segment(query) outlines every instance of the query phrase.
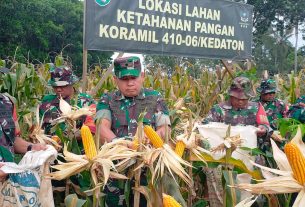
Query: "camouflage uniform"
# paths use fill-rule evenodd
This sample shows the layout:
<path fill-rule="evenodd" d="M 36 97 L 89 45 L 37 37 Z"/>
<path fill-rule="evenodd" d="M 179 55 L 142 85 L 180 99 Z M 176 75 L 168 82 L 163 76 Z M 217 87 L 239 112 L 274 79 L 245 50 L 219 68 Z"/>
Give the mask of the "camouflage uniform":
<path fill-rule="evenodd" d="M 277 129 L 277 120 L 280 118 L 286 118 L 287 106 L 282 100 L 275 98 L 274 100 L 270 101 L 263 101 L 261 97 L 257 100 L 254 101 L 259 102 L 263 105 L 263 106 L 266 112 L 268 120 L 272 129 Z M 260 94 L 275 93 L 276 93 L 277 89 L 275 81 L 271 79 L 267 79 L 269 80 L 264 80 L 262 81 L 260 87 L 256 89 Z"/>
<path fill-rule="evenodd" d="M 111 129 L 117 137 L 132 136 L 136 133 L 137 125 L 137 121 L 139 116 L 142 112 L 146 111 L 143 123 L 147 125 L 151 125 L 157 127 L 169 122 L 168 111 L 167 107 L 164 101 L 159 92 L 150 89 L 142 88 L 139 95 L 133 98 L 127 98 L 123 96 L 119 90 L 118 90 L 113 93 L 108 93 L 103 95 L 97 106 L 97 119 L 106 118 L 112 122 Z"/>
<path fill-rule="evenodd" d="M 46 134 L 53 134 L 55 133 L 51 131 L 52 125 L 52 120 L 53 120 L 57 118 L 61 115 L 61 112 L 59 108 L 59 99 L 57 95 L 50 94 L 43 97 L 42 102 L 39 109 L 40 115 L 41 118 L 44 114 L 44 116 L 42 128 L 44 128 Z M 78 93 L 80 94 L 76 94 L 71 98 L 64 98 L 64 100 L 68 102 L 70 105 L 79 107 L 81 108 L 86 106 L 90 106 L 95 104 L 94 100 L 89 95 L 82 93 Z M 94 122 L 92 121 L 94 120 L 87 116 L 85 116 L 80 118 L 77 122 L 76 127 L 79 128 L 81 127 L 83 123 L 90 122 Z M 60 123 L 61 130 L 65 130 L 66 127 L 64 123 Z M 91 126 L 91 131 L 95 132 L 95 128 L 94 130 Z"/>
<path fill-rule="evenodd" d="M 16 110 L 13 103 L 8 96 L 4 95 L 5 94 L 0 94 L 0 129 L 1 127 L 0 134 L 0 162 L 12 162 L 13 160 L 14 146 L 15 137 L 19 134 L 20 134 L 19 128 L 17 120 Z"/>
<path fill-rule="evenodd" d="M 164 101 L 159 92 L 150 89 L 142 88 L 138 96 L 130 98 L 125 97 L 119 90 L 111 93 L 107 93 L 102 96 L 97 106 L 97 112 L 96 119 L 106 119 L 111 121 L 111 129 L 118 138 L 130 137 L 136 134 L 137 123 L 140 113 L 145 111 L 144 124 L 148 124 L 156 127 L 161 126 L 166 124 L 170 124 L 168 109 Z M 127 206 L 126 199 L 124 195 L 125 181 L 112 180 L 107 185 L 104 192 L 106 195 L 106 204 L 108 207 Z M 126 58 L 120 58 L 115 60 L 114 64 L 115 68 L 114 70 L 116 78 L 121 78 L 125 76 L 131 76 L 138 77 L 141 72 L 141 66 L 139 58 L 135 57 L 128 57 Z M 141 186 L 146 184 L 145 176 L 142 172 L 141 179 Z M 145 205 L 145 199 L 141 198 L 140 206 Z M 128 203 L 132 203 L 133 195 L 130 196 L 131 201 Z"/>
<path fill-rule="evenodd" d="M 203 123 L 214 122 L 221 122 L 227 124 L 231 124 L 232 126 L 239 125 L 250 125 L 257 126 L 261 125 L 265 127 L 268 133 L 263 137 L 258 137 L 258 144 L 261 148 L 267 144 L 269 144 L 265 139 L 271 130 L 269 124 L 264 108 L 261 104 L 249 101 L 247 107 L 242 109 L 234 109 L 229 101 L 215 105 L 209 112 L 207 116 L 204 120 Z M 208 191 L 209 195 L 209 203 L 211 207 L 223 206 L 223 193 L 218 190 L 216 186 L 222 186 L 221 172 L 219 168 L 204 168 L 207 178 Z M 254 96 L 250 82 L 249 78 L 242 77 L 238 77 L 234 79 L 232 84 L 229 90 L 229 95 L 239 99 L 248 99 Z M 262 158 L 258 157 L 256 161 L 262 163 Z"/>
<path fill-rule="evenodd" d="M 259 103 L 249 101 L 247 107 L 244 109 L 234 109 L 229 101 L 215 105 L 209 112 L 205 120 L 209 122 L 221 122 L 235 126 L 236 125 L 251 125 L 255 126 L 262 125 L 267 129 L 269 129 L 269 123 L 267 119 L 266 113 L 263 106 Z M 248 99 L 254 95 L 252 91 L 251 92 L 251 87 L 249 79 L 242 77 L 238 77 L 234 79 L 229 91 L 229 95 L 237 98 L 244 99 Z"/>
<path fill-rule="evenodd" d="M 50 94 L 43 97 L 42 102 L 39 109 L 40 117 L 44 116 L 43 123 L 42 127 L 45 129 L 45 134 L 55 134 L 51 130 L 52 126 L 51 122 L 60 116 L 61 112 L 59 108 L 59 97 L 54 94 Z M 56 68 L 53 68 L 50 70 L 51 78 L 48 85 L 54 86 L 52 87 L 71 85 L 78 81 L 78 78 L 73 74 L 71 69 L 67 67 L 60 67 Z M 70 105 L 79 107 L 80 108 L 87 106 L 95 107 L 95 103 L 91 96 L 84 93 L 77 93 L 70 97 L 64 98 Z M 95 128 L 93 118 L 86 116 L 80 118 L 77 122 L 77 128 L 80 128 L 84 122 L 85 123 L 88 124 L 92 132 L 95 132 Z M 66 128 L 64 123 L 61 123 L 60 126 L 63 131 Z"/>
<path fill-rule="evenodd" d="M 295 104 L 291 105 L 288 112 L 288 116 L 289 118 L 293 118 L 303 123 L 305 123 L 305 107 L 301 106 L 300 103 L 301 103 L 305 104 L 305 95 L 300 97 L 299 97 L 296 102 Z"/>
<path fill-rule="evenodd" d="M 39 113 L 40 117 L 43 117 L 43 122 L 42 127 L 45 131 L 45 134 L 51 135 L 55 135 L 55 129 L 53 129 L 53 125 L 52 120 L 53 120 L 61 116 L 61 113 L 59 105 L 60 99 L 56 94 L 50 94 L 44 96 L 41 104 L 39 108 Z M 65 66 L 54 68 L 50 68 L 50 73 L 51 77 L 48 84 L 53 87 L 62 87 L 75 84 L 79 79 L 75 76 L 70 68 Z M 75 90 L 72 97 L 63 97 L 64 100 L 72 106 L 76 106 L 80 108 L 87 106 L 94 107 L 95 109 L 95 103 L 93 99 L 89 95 L 82 93 L 77 93 Z M 76 128 L 80 129 L 83 124 L 86 124 L 90 129 L 93 134 L 96 130 L 93 118 L 89 116 L 81 116 L 76 122 Z M 82 181 L 84 177 L 83 175 L 88 172 L 84 172 L 70 177 L 71 182 L 82 187 L 86 187 L 87 182 Z M 78 147 L 72 148 L 71 151 L 77 154 L 79 153 L 84 154 L 82 142 L 76 139 Z M 56 187 L 63 187 L 66 185 L 65 181 L 60 181 L 52 180 L 52 185 Z M 58 124 L 58 125 L 65 134 L 66 126 L 65 121 Z M 54 192 L 54 197 L 64 198 L 64 192 Z"/>
<path fill-rule="evenodd" d="M 229 101 L 226 101 L 226 102 L 215 105 L 209 112 L 206 119 L 204 120 L 211 122 L 221 122 L 227 124 L 231 124 L 232 126 L 239 125 L 251 125 L 255 126 L 262 125 L 268 125 L 267 117 L 260 123 L 257 122 L 257 118 L 259 109 L 264 110 L 262 106 L 258 103 L 254 102 L 248 102 L 248 106 L 244 109 L 233 109 L 233 108 Z M 266 112 L 265 115 L 266 117 Z"/>

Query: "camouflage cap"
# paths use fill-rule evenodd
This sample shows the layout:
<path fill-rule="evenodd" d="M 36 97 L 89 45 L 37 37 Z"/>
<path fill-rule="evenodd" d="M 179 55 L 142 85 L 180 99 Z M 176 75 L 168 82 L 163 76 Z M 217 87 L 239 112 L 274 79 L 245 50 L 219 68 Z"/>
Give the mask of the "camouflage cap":
<path fill-rule="evenodd" d="M 251 83 L 249 79 L 245 77 L 236 77 L 233 81 L 229 90 L 229 95 L 235 97 L 239 99 L 249 99 L 250 97 L 254 97 L 254 93 L 252 89 Z"/>
<path fill-rule="evenodd" d="M 275 80 L 271 79 L 266 79 L 268 80 L 263 80 L 260 85 L 261 86 L 257 88 L 257 92 L 262 93 L 260 94 L 275 93 L 277 90 L 277 88 Z"/>
<path fill-rule="evenodd" d="M 10 70 L 9 69 L 4 67 L 0 67 L 0 73 L 9 73 Z"/>
<path fill-rule="evenodd" d="M 66 66 L 60 66 L 62 67 L 51 68 L 50 71 L 51 77 L 48 83 L 49 85 L 54 86 L 64 86 L 71 85 L 78 81 L 79 80 L 77 76 L 73 74 L 72 69 Z"/>
<path fill-rule="evenodd" d="M 118 58 L 114 60 L 114 72 L 116 77 L 121 78 L 125 77 L 126 76 L 132 76 L 137 77 L 140 75 L 141 71 L 141 65 L 139 57 L 133 56 L 129 57 Z"/>

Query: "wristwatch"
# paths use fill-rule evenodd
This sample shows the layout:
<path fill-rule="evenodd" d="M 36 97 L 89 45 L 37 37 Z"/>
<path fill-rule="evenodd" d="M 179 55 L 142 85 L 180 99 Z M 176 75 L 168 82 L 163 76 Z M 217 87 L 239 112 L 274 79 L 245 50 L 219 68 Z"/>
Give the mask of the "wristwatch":
<path fill-rule="evenodd" d="M 31 151 L 32 150 L 32 146 L 34 145 L 30 144 L 27 146 L 27 151 Z"/>

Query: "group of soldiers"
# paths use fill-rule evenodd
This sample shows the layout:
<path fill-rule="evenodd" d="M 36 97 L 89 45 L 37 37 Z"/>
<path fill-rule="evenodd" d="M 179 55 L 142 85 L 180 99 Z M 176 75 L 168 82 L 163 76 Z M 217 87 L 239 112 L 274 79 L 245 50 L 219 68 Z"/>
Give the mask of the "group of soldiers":
<path fill-rule="evenodd" d="M 138 118 L 141 113 L 145 111 L 143 123 L 154 127 L 159 135 L 164 138 L 166 133 L 166 129 L 171 125 L 168 108 L 160 93 L 154 90 L 143 88 L 144 74 L 139 57 L 128 57 L 118 58 L 114 60 L 114 73 L 113 77 L 117 86 L 117 90 L 104 94 L 98 102 L 87 94 L 78 92 L 74 85 L 78 80 L 69 67 L 65 66 L 53 68 L 50 71 L 51 77 L 49 83 L 54 89 L 55 94 L 47 95 L 43 98 L 39 109 L 40 115 L 43 119 L 43 128 L 48 135 L 55 135 L 53 120 L 57 118 L 61 115 L 60 106 L 60 99 L 63 99 L 71 105 L 81 108 L 86 107 L 96 108 L 96 117 L 84 116 L 79 119 L 76 124 L 76 130 L 74 133 L 76 139 L 80 138 L 79 128 L 84 124 L 89 126 L 92 133 L 100 132 L 101 143 L 110 142 L 116 139 L 132 139 L 136 132 Z M 278 129 L 277 119 L 285 117 L 292 117 L 304 122 L 305 120 L 305 96 L 300 97 L 294 105 L 289 108 L 284 102 L 276 98 L 277 89 L 275 81 L 271 79 L 263 80 L 257 90 L 260 95 L 258 99 L 253 99 L 254 97 L 250 80 L 245 77 L 238 77 L 233 80 L 231 87 L 228 92 L 229 98 L 226 102 L 215 105 L 210 111 L 203 122 L 222 122 L 233 125 L 253 125 L 258 127 L 257 133 L 260 147 L 268 144 L 268 139 L 274 130 Z M 12 161 L 11 156 L 14 152 L 20 153 L 24 153 L 30 150 L 43 150 L 47 147 L 42 144 L 33 144 L 21 138 L 17 120 L 16 111 L 13 103 L 8 96 L 0 93 L 0 147 L 1 151 L 0 158 L 0 167 L 6 162 Z M 127 201 L 133 202 L 125 197 L 124 191 L 125 187 L 123 184 L 114 180 L 109 182 L 105 188 L 105 192 L 106 206 L 127 206 Z M 0 181 L 8 178 L 0 169 Z M 64 131 L 66 127 L 65 123 L 61 123 L 61 129 Z M 5 73 L 7 70 L 1 69 L 0 72 Z M 144 206 L 142 202 L 140 206 Z"/>
<path fill-rule="evenodd" d="M 42 127 L 47 135 L 56 135 L 56 130 L 58 126 L 64 133 L 68 125 L 64 122 L 54 125 L 54 120 L 61 116 L 60 104 L 60 100 L 63 99 L 71 105 L 81 108 L 86 107 L 96 108 L 97 112 L 95 118 L 87 115 L 81 117 L 76 123 L 76 130 L 73 132 L 76 139 L 80 139 L 80 129 L 83 124 L 88 126 L 93 134 L 100 130 L 101 143 L 110 142 L 116 139 L 132 139 L 136 132 L 139 114 L 145 112 L 143 123 L 154 127 L 160 136 L 164 138 L 166 131 L 166 127 L 170 125 L 169 112 L 165 102 L 160 93 L 154 90 L 143 88 L 144 75 L 139 57 L 123 57 L 114 60 L 114 80 L 117 86 L 118 90 L 104 94 L 98 103 L 88 94 L 78 92 L 75 86 L 78 80 L 69 67 L 65 66 L 51 68 L 50 73 L 51 77 L 48 84 L 53 87 L 54 94 L 44 96 L 39 107 L 39 116 L 44 118 Z M 14 152 L 21 153 L 25 153 L 31 150 L 43 150 L 47 147 L 42 144 L 33 144 L 22 139 L 19 132 L 15 107 L 12 100 L 6 94 L 1 94 L 0 99 L 1 108 L 0 123 L 1 128 L 0 135 L 0 149 L 9 149 L 12 156 Z M 105 188 L 105 194 L 106 206 L 126 206 L 128 201 L 132 203 L 131 199 L 125 198 L 124 191 L 126 183 L 113 180 Z M 8 159 L 6 154 L 0 153 L 0 167 L 6 162 L 14 161 Z M 0 179 L 3 180 L 7 179 L 7 175 L 0 170 Z M 145 205 L 145 199 L 141 198 L 141 206 Z M 4 73 L 9 71 L 2 68 L 0 72 Z M 99 130 L 95 130 L 98 126 Z M 99 122 L 99 125 L 94 124 Z"/>

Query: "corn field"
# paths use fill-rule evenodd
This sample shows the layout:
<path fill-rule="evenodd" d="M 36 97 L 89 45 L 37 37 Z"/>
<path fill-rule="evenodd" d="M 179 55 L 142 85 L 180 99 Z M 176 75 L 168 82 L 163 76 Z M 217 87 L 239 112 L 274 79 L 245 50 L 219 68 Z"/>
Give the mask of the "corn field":
<path fill-rule="evenodd" d="M 158 143 L 157 151 L 153 148 L 147 148 L 147 154 L 143 155 L 143 152 L 124 147 L 126 143 L 130 145 L 135 143 L 124 142 L 112 143 L 95 147 L 91 144 L 85 147 L 87 157 L 72 154 L 66 145 L 63 150 L 63 157 L 82 164 L 75 168 L 71 168 L 68 174 L 60 174 L 61 169 L 70 167 L 67 162 L 57 166 L 58 173 L 49 177 L 53 179 L 69 179 L 73 174 L 82 172 L 89 178 L 86 180 L 88 188 L 84 189 L 71 185 L 67 196 L 86 201 L 84 206 L 100 206 L 101 190 L 109 178 L 128 179 L 122 172 L 131 167 L 125 163 L 132 158 L 141 157 L 144 161 L 139 166 L 135 166 L 131 168 L 147 165 L 155 170 L 150 173 L 150 181 L 148 186 L 138 186 L 136 190 L 146 196 L 150 206 L 180 206 L 190 205 L 195 207 L 206 206 L 205 176 L 202 170 L 208 163 L 209 167 L 217 166 L 221 163 L 229 163 L 236 167 L 239 171 L 224 170 L 224 182 L 229 184 L 228 177 L 244 172 L 249 173 L 252 177 L 261 178 L 256 172 L 249 172 L 241 161 L 229 158 L 219 162 L 204 154 L 203 149 L 191 144 L 191 140 L 197 136 L 192 130 L 194 123 L 203 119 L 214 104 L 224 101 L 227 96 L 227 91 L 232 81 L 232 77 L 225 68 L 219 68 L 212 71 L 202 67 L 199 78 L 194 79 L 181 67 L 176 66 L 170 77 L 159 69 L 147 71 L 145 75 L 144 87 L 151 88 L 161 92 L 164 97 L 169 108 L 172 126 L 170 135 L 167 143 Z M 11 72 L 7 74 L 0 74 L 0 91 L 13 97 L 18 111 L 19 123 L 22 130 L 22 137 L 27 139 L 30 129 L 35 121 L 35 115 L 36 109 L 44 95 L 52 92 L 52 88 L 47 84 L 49 79 L 49 69 L 53 63 L 49 63 L 36 65 L 11 61 L 0 61 L 0 66 L 7 66 Z M 305 68 L 297 74 L 278 74 L 274 76 L 278 86 L 278 97 L 288 104 L 294 103 L 298 96 L 305 94 Z M 107 69 L 96 66 L 88 73 L 87 79 L 86 92 L 92 95 L 97 102 L 102 94 L 117 89 L 111 76 L 105 78 L 95 94 L 91 93 L 106 73 Z M 287 197 L 291 199 L 290 192 L 285 192 L 277 196 L 266 195 L 268 206 L 278 206 L 280 202 L 287 204 Z M 242 74 L 249 75 L 250 71 L 244 71 L 236 64 L 231 71 L 233 76 Z M 158 194 L 161 185 L 163 189 L 171 189 L 175 191 L 173 197 L 166 194 Z M 234 206 L 238 203 L 233 201 L 232 194 L 226 193 L 227 199 L 227 206 Z M 260 78 L 251 78 L 254 89 L 259 85 Z M 58 65 L 65 64 L 64 58 L 58 57 L 54 64 Z M 83 136 L 88 140 L 92 135 L 88 133 L 88 130 L 82 129 Z M 125 153 L 123 157 L 112 156 L 112 151 Z M 190 160 L 190 153 L 198 155 L 197 161 Z M 178 142 L 183 143 L 177 150 L 179 157 L 174 150 L 175 146 Z M 142 140 L 143 134 L 137 133 L 137 141 Z M 165 163 L 176 163 L 178 167 L 174 167 Z M 146 136 L 150 138 L 152 133 L 149 129 Z M 80 82 L 75 86 L 81 91 Z M 175 173 L 173 177 L 164 171 Z M 266 155 L 269 159 L 273 159 L 272 155 Z M 264 186 L 259 189 L 264 193 Z M 131 176 L 136 176 L 136 170 Z M 251 186 L 241 186 L 246 189 Z M 55 202 L 63 203 L 63 200 Z M 93 168 L 99 169 L 94 172 Z M 255 70 L 251 69 L 253 75 Z M 166 204 L 171 202 L 176 204 Z M 230 191 L 225 188 L 226 192 Z"/>

